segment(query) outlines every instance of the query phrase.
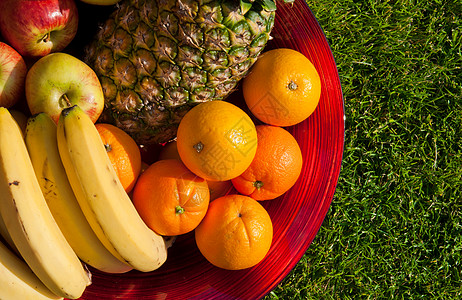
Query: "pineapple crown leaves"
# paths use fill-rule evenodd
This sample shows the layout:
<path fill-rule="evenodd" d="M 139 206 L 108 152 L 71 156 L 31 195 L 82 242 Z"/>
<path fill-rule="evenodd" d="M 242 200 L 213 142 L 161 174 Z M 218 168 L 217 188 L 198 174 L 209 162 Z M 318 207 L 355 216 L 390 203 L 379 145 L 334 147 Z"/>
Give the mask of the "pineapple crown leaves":
<path fill-rule="evenodd" d="M 240 0 L 240 5 L 242 14 L 244 14 L 251 9 L 252 5 L 257 4 L 261 6 L 264 10 L 269 11 L 275 11 L 276 9 L 276 0 Z M 286 3 L 292 3 L 296 0 L 282 0 Z"/>

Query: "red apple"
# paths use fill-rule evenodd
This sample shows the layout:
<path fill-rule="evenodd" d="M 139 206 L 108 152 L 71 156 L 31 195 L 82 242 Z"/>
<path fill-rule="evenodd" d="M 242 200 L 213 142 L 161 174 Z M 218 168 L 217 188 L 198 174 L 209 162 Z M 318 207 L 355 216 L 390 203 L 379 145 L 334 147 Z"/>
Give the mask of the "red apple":
<path fill-rule="evenodd" d="M 44 112 L 51 116 L 53 120 L 57 123 L 62 110 L 71 106 L 77 105 L 89 115 L 92 121 L 96 122 L 102 112 L 104 105 L 104 96 L 100 82 L 95 72 L 87 64 L 75 57 L 65 53 L 53 53 L 39 59 L 39 60 L 32 65 L 26 76 L 25 87 L 26 100 L 31 114 L 35 114 Z"/>
<path fill-rule="evenodd" d="M 23 58 L 15 49 L 4 43 L 0 42 L 0 106 L 9 108 L 18 102 L 24 94 L 25 81 L 27 70 L 27 68 Z"/>
<path fill-rule="evenodd" d="M 0 32 L 9 44 L 17 50 L 23 56 L 39 57 L 44 56 L 52 52 L 57 52 L 63 50 L 73 39 L 77 33 L 78 25 L 78 10 L 74 0 L 0 0 Z"/>

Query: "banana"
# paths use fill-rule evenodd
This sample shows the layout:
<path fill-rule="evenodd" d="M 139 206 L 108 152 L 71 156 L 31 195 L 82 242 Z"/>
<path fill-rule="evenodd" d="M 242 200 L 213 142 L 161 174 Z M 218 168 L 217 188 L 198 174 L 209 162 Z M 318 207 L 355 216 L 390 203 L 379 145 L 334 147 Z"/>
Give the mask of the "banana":
<path fill-rule="evenodd" d="M 62 111 L 58 124 L 58 132 L 57 136 L 59 152 L 73 190 L 83 212 L 96 234 L 107 248 L 112 252 L 118 253 L 121 258 L 135 269 L 144 272 L 149 272 L 157 269 L 167 260 L 167 245 L 163 238 L 148 228 L 137 212 L 131 200 L 121 184 L 113 168 L 98 131 L 89 117 L 79 106 L 73 106 Z"/>
<path fill-rule="evenodd" d="M 49 209 L 39 186 L 20 128 L 6 108 L 0 107 L 0 212 L 10 235 L 23 258 L 36 275 L 50 291 L 58 296 L 72 299 L 79 298 L 91 281 L 89 273 L 66 240 L 55 221 Z"/>
<path fill-rule="evenodd" d="M 99 240 L 86 219 L 76 199 L 69 182 L 58 151 L 57 136 L 57 125 L 47 113 L 40 113 L 29 118 L 26 129 L 25 140 L 34 169 L 42 191 L 55 220 L 69 243 L 80 259 L 87 264 L 101 271 L 109 273 L 124 273 L 132 270 L 132 267 L 113 256 Z"/>
<path fill-rule="evenodd" d="M 15 245 L 9 233 L 8 232 L 6 225 L 3 220 L 0 213 L 0 235 L 3 239 L 13 251 L 17 254 L 19 254 L 19 252 Z"/>
<path fill-rule="evenodd" d="M 7 300 L 14 300 L 18 299 L 27 300 L 39 300 L 64 299 L 55 295 L 42 283 L 32 271 L 27 264 L 12 252 L 2 243 L 0 243 L 0 299 Z"/>

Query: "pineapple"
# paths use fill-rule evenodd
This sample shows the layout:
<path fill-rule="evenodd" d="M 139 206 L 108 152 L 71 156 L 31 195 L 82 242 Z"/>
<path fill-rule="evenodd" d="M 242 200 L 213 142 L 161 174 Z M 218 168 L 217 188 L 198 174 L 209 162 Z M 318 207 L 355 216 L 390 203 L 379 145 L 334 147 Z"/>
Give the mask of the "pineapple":
<path fill-rule="evenodd" d="M 100 121 L 114 124 L 128 133 L 140 144 L 146 145 L 166 142 L 174 138 L 181 118 L 194 105 L 201 102 L 224 99 L 236 86 L 240 79 L 244 77 L 267 43 L 273 26 L 276 8 L 275 0 L 123 0 L 101 27 L 93 41 L 86 49 L 85 60 L 98 74 L 105 96 L 105 107 Z"/>

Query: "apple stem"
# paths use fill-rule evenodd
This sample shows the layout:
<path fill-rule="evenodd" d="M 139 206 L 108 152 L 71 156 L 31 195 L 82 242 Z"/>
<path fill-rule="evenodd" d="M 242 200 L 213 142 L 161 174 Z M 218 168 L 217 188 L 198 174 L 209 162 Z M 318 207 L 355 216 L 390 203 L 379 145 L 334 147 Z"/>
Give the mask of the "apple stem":
<path fill-rule="evenodd" d="M 48 31 L 42 38 L 41 40 L 46 43 L 49 42 L 50 38 L 50 34 Z"/>
<path fill-rule="evenodd" d="M 67 95 L 65 94 L 63 94 L 60 98 L 60 106 L 63 107 L 68 107 L 72 106 L 72 104 L 69 99 Z"/>

